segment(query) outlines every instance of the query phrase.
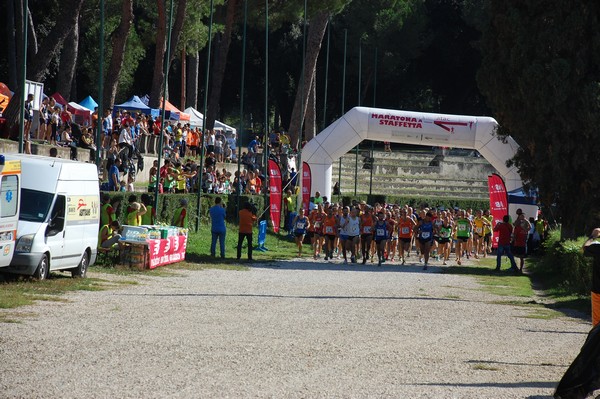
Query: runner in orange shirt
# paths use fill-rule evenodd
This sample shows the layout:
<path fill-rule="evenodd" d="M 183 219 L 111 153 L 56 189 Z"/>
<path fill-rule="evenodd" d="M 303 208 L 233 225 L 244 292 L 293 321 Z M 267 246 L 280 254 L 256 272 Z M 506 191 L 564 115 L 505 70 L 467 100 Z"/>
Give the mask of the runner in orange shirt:
<path fill-rule="evenodd" d="M 400 213 L 400 218 L 398 221 L 398 232 L 399 238 L 398 247 L 399 256 L 402 261 L 403 266 L 405 263 L 405 251 L 409 254 L 413 235 L 413 229 L 416 224 L 414 220 L 408 216 L 408 212 L 407 209 L 402 209 Z"/>
<path fill-rule="evenodd" d="M 373 232 L 374 218 L 372 212 L 372 208 L 368 206 L 364 208 L 364 213 L 360 217 L 361 249 L 362 259 L 362 264 L 366 264 L 367 260 L 370 256 L 369 252 L 370 252 L 373 236 Z"/>
<path fill-rule="evenodd" d="M 326 215 L 323 211 L 323 207 L 320 203 L 318 206 L 317 204 L 317 209 L 313 211 L 312 216 L 310 229 L 311 227 L 313 230 L 313 252 L 314 259 L 320 258 L 320 254 L 323 244 L 323 223 Z"/>
<path fill-rule="evenodd" d="M 334 207 L 328 207 L 326 213 L 326 215 L 323 221 L 323 234 L 325 238 L 325 260 L 332 259 L 333 257 L 333 251 L 336 238 L 337 228 L 337 218 L 334 212 Z"/>

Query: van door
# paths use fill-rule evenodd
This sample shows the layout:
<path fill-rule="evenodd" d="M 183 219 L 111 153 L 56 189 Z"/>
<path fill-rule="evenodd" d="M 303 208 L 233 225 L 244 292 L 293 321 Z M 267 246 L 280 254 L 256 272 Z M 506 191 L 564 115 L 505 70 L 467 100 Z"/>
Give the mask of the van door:
<path fill-rule="evenodd" d="M 46 242 L 50 250 L 50 270 L 60 269 L 64 264 L 65 234 L 66 196 L 63 194 L 58 194 L 52 207 L 45 232 Z"/>
<path fill-rule="evenodd" d="M 0 267 L 9 266 L 12 259 L 15 247 L 19 214 L 20 196 L 20 161 L 7 161 L 1 166 L 0 183 Z"/>

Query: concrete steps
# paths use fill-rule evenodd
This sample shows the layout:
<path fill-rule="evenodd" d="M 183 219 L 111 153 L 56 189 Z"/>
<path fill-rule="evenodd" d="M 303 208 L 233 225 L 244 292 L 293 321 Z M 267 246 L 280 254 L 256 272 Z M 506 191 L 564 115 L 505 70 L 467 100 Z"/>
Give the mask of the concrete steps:
<path fill-rule="evenodd" d="M 374 151 L 373 155 L 374 161 L 372 179 L 372 193 L 416 197 L 433 197 L 459 199 L 471 199 L 484 200 L 488 199 L 487 177 L 496 170 L 482 157 L 459 155 L 447 155 L 443 156 L 430 151 L 397 151 L 391 152 Z M 352 151 L 342 157 L 341 172 L 341 180 L 339 162 L 334 163 L 332 176 L 333 182 L 340 181 L 342 194 L 353 195 L 356 181 L 358 195 L 368 193 L 371 176 L 371 171 L 363 168 L 363 155 L 369 155 L 359 150 L 358 169 L 355 177 L 356 154 Z"/>

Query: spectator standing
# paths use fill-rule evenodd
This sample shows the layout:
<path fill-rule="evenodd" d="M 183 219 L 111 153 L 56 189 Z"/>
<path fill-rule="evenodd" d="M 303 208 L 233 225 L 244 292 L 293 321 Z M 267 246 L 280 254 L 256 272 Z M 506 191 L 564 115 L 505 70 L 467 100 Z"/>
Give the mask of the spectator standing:
<path fill-rule="evenodd" d="M 188 222 L 187 207 L 188 203 L 187 199 L 183 198 L 180 201 L 180 206 L 175 210 L 172 222 L 172 225 L 177 227 L 188 228 Z"/>
<path fill-rule="evenodd" d="M 252 262 L 252 243 L 253 239 L 252 237 L 253 225 L 257 218 L 255 214 L 253 214 L 251 204 L 245 201 L 243 209 L 239 213 L 239 229 L 237 251 L 237 260 L 241 260 L 241 255 L 242 245 L 245 238 L 247 240 L 248 250 L 248 260 Z"/>
<path fill-rule="evenodd" d="M 216 244 L 218 239 L 220 246 L 220 255 L 221 259 L 225 259 L 225 248 L 226 228 L 225 223 L 226 211 L 222 204 L 222 201 L 220 197 L 215 197 L 215 205 L 209 209 L 209 213 L 211 220 L 211 232 L 212 238 L 210 250 L 211 257 L 216 257 Z"/>
<path fill-rule="evenodd" d="M 215 143 L 215 135 L 214 130 L 208 130 L 207 132 L 208 134 L 206 140 L 206 152 L 209 153 L 214 153 Z"/>
<path fill-rule="evenodd" d="M 227 140 L 228 145 L 231 150 L 231 154 L 230 159 L 233 163 L 237 161 L 237 137 L 235 132 L 233 132 L 229 138 Z"/>
<path fill-rule="evenodd" d="M 498 272 L 501 268 L 501 258 L 504 253 L 509 259 L 511 263 L 511 270 L 518 273 L 518 269 L 513 255 L 510 248 L 511 240 L 511 236 L 513 231 L 513 227 L 510 223 L 509 215 L 505 215 L 502 222 L 499 222 L 494 228 L 494 232 L 498 232 L 498 243 L 496 265 L 496 269 Z"/>
<path fill-rule="evenodd" d="M 600 321 L 600 244 L 597 240 L 600 235 L 600 228 L 595 228 L 587 241 L 583 244 L 583 251 L 585 256 L 589 256 L 593 258 L 592 279 L 591 299 L 592 311 L 592 324 L 594 328 Z"/>
<path fill-rule="evenodd" d="M 133 154 L 133 139 L 129 125 L 126 122 L 119 136 L 119 148 L 124 149 L 122 148 L 127 148 L 127 159 L 131 158 Z"/>
<path fill-rule="evenodd" d="M 109 171 L 109 191 L 118 191 L 120 186 L 120 174 L 119 167 L 122 161 L 118 158 L 116 158 Z"/>
<path fill-rule="evenodd" d="M 132 202 L 128 207 L 130 210 L 127 215 L 127 224 L 131 226 L 140 226 L 142 223 L 142 216 L 148 211 L 143 203 L 136 202 Z"/>
<path fill-rule="evenodd" d="M 103 193 L 101 197 L 101 205 L 100 222 L 101 226 L 110 224 L 111 222 L 116 220 L 115 209 L 112 205 L 110 195 Z"/>
<path fill-rule="evenodd" d="M 153 198 L 146 193 L 141 194 L 141 201 L 146 208 L 146 213 L 142 215 L 142 225 L 154 225 L 156 215 L 156 211 L 153 206 Z"/>

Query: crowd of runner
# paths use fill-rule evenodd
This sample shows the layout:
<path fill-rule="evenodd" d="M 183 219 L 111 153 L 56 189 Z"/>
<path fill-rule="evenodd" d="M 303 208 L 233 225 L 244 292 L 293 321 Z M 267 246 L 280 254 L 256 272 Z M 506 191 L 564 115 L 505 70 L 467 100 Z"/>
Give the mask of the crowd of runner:
<path fill-rule="evenodd" d="M 344 264 L 361 262 L 363 264 L 376 262 L 379 267 L 385 262 L 398 262 L 404 265 L 412 254 L 426 271 L 432 258 L 444 265 L 452 261 L 461 266 L 464 259 L 486 257 L 492 252 L 492 238 L 495 231 L 499 234 L 501 229 L 500 223 L 494 227 L 494 220 L 489 210 L 438 209 L 425 207 L 414 209 L 409 206 L 375 204 L 371 206 L 364 202 L 350 206 L 342 206 L 334 203 L 320 202 L 306 215 L 303 209 L 293 219 L 290 227 L 298 248 L 298 256 L 304 256 L 304 241 L 307 236 L 311 244 L 310 255 L 317 259 L 322 256 L 324 260 L 343 259 Z M 526 255 L 528 244 L 530 250 L 542 240 L 547 230 L 547 225 L 541 217 L 538 221 L 528 221 L 521 212 L 511 226 L 511 244 L 514 255 L 521 259 L 520 272 L 523 267 L 523 259 Z M 518 271 L 516 267 L 511 268 Z"/>

